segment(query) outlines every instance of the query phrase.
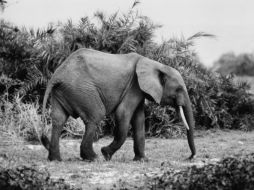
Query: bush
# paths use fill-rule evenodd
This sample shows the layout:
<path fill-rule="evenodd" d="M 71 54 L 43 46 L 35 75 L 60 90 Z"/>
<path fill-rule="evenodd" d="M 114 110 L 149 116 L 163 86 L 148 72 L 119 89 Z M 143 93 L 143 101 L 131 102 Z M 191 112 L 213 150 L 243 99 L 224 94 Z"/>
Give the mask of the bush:
<path fill-rule="evenodd" d="M 189 189 L 202 190 L 200 189 L 217 190 L 221 189 L 230 190 L 250 190 L 254 189 L 254 155 L 253 153 L 245 157 L 230 157 L 226 158 L 219 162 L 215 164 L 210 164 L 200 168 L 193 166 L 186 169 L 187 170 L 179 171 L 169 170 L 159 177 L 149 179 L 143 189 L 168 189 L 185 190 Z"/>
<path fill-rule="evenodd" d="M 30 190 L 35 189 L 39 190 L 50 189 L 68 190 L 72 190 L 79 189 L 73 187 L 66 183 L 65 183 L 64 179 L 52 180 L 48 171 L 44 169 L 45 170 L 43 170 L 29 166 L 22 166 L 24 165 L 13 168 L 2 168 L 0 165 L 0 189 L 19 190 Z"/>
<path fill-rule="evenodd" d="M 196 121 L 197 124 L 206 129 L 213 128 L 219 128 L 236 129 L 249 130 L 253 129 L 253 119 L 251 119 L 250 115 L 254 116 L 254 106 L 253 95 L 247 92 L 250 88 L 248 84 L 244 82 L 243 83 L 235 84 L 233 80 L 233 76 L 224 76 L 216 74 L 211 72 L 207 76 L 203 77 L 197 82 L 195 80 L 187 79 L 189 83 L 188 88 L 191 99 L 193 104 L 193 108 Z"/>
<path fill-rule="evenodd" d="M 148 102 L 145 108 L 145 112 L 146 118 L 145 122 L 146 130 L 146 136 L 151 137 L 157 137 L 168 138 L 177 137 L 181 136 L 185 134 L 185 128 L 178 122 L 180 121 L 178 116 L 175 111 L 175 109 L 169 106 L 162 107 L 155 104 L 156 103 Z"/>

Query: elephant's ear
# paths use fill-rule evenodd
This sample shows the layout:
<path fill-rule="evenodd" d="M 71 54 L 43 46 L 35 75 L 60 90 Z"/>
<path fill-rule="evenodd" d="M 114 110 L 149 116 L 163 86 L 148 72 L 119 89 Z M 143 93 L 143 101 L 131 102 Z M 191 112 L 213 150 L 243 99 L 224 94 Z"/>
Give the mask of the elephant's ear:
<path fill-rule="evenodd" d="M 160 78 L 161 72 L 160 70 L 162 69 L 163 65 L 160 63 L 147 58 L 141 58 L 138 62 L 136 66 L 136 70 L 138 81 L 140 87 L 143 91 L 151 96 L 155 101 L 155 102 L 160 103 L 162 97 L 163 91 L 163 86 L 162 86 Z"/>

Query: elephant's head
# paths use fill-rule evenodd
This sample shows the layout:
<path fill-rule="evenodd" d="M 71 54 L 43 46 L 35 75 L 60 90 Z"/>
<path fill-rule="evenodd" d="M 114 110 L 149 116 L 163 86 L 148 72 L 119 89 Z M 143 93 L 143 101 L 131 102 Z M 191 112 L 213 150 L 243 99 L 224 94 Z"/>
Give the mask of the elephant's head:
<path fill-rule="evenodd" d="M 194 157 L 196 153 L 193 136 L 194 121 L 193 114 L 189 97 L 185 84 L 182 77 L 178 71 L 173 68 L 164 65 L 160 63 L 147 58 L 141 58 L 137 64 L 136 71 L 140 88 L 147 94 L 152 97 L 154 101 L 162 105 L 171 105 L 175 106 L 178 111 L 179 112 L 184 124 L 187 129 L 187 136 L 190 149 L 192 154 L 191 154 L 190 158 Z"/>

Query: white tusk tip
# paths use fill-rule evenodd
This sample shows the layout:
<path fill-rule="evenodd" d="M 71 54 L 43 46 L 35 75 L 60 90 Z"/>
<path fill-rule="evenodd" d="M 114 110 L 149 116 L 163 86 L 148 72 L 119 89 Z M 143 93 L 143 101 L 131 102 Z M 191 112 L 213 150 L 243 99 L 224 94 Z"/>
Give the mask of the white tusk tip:
<path fill-rule="evenodd" d="M 182 106 L 179 106 L 180 112 L 181 117 L 184 124 L 187 130 L 189 130 L 189 127 L 184 114 Z"/>

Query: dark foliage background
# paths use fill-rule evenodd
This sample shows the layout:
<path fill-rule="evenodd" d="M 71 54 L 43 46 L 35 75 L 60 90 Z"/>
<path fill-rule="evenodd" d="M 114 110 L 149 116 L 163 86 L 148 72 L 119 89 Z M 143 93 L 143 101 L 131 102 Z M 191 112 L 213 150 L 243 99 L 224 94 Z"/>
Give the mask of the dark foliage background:
<path fill-rule="evenodd" d="M 101 12 L 96 12 L 94 15 L 98 22 L 93 22 L 87 17 L 81 18 L 78 23 L 74 23 L 70 20 L 65 23 L 59 23 L 55 25 L 51 25 L 46 29 L 30 29 L 17 27 L 3 20 L 0 21 L 0 93 L 2 105 L 13 102 L 17 96 L 22 98 L 22 103 L 34 103 L 38 101 L 41 104 L 47 82 L 56 68 L 64 61 L 66 57 L 76 50 L 83 47 L 90 48 L 111 53 L 123 53 L 136 52 L 147 57 L 178 69 L 184 77 L 192 102 L 197 126 L 202 129 L 219 128 L 250 130 L 254 125 L 254 103 L 252 95 L 248 92 L 249 86 L 245 81 L 237 84 L 233 82 L 233 75 L 221 75 L 205 68 L 201 65 L 193 48 L 195 40 L 204 37 L 215 37 L 212 35 L 199 32 L 188 38 L 181 37 L 177 38 L 174 37 L 159 44 L 154 41 L 153 37 L 155 30 L 162 26 L 153 23 L 149 18 L 138 14 L 134 7 L 125 14 L 117 12 L 109 16 L 107 16 Z M 147 136 L 161 136 L 166 138 L 183 134 L 184 130 L 179 122 L 174 109 L 170 107 L 162 107 L 151 102 L 146 103 L 146 114 Z M 99 137 L 109 133 L 113 130 L 114 122 L 111 117 L 107 117 L 102 123 L 97 135 Z M 0 118 L 3 120 L 5 115 L 5 106 L 2 106 Z M 75 128 L 71 127 L 67 131 L 72 131 L 74 135 L 80 133 Z"/>

